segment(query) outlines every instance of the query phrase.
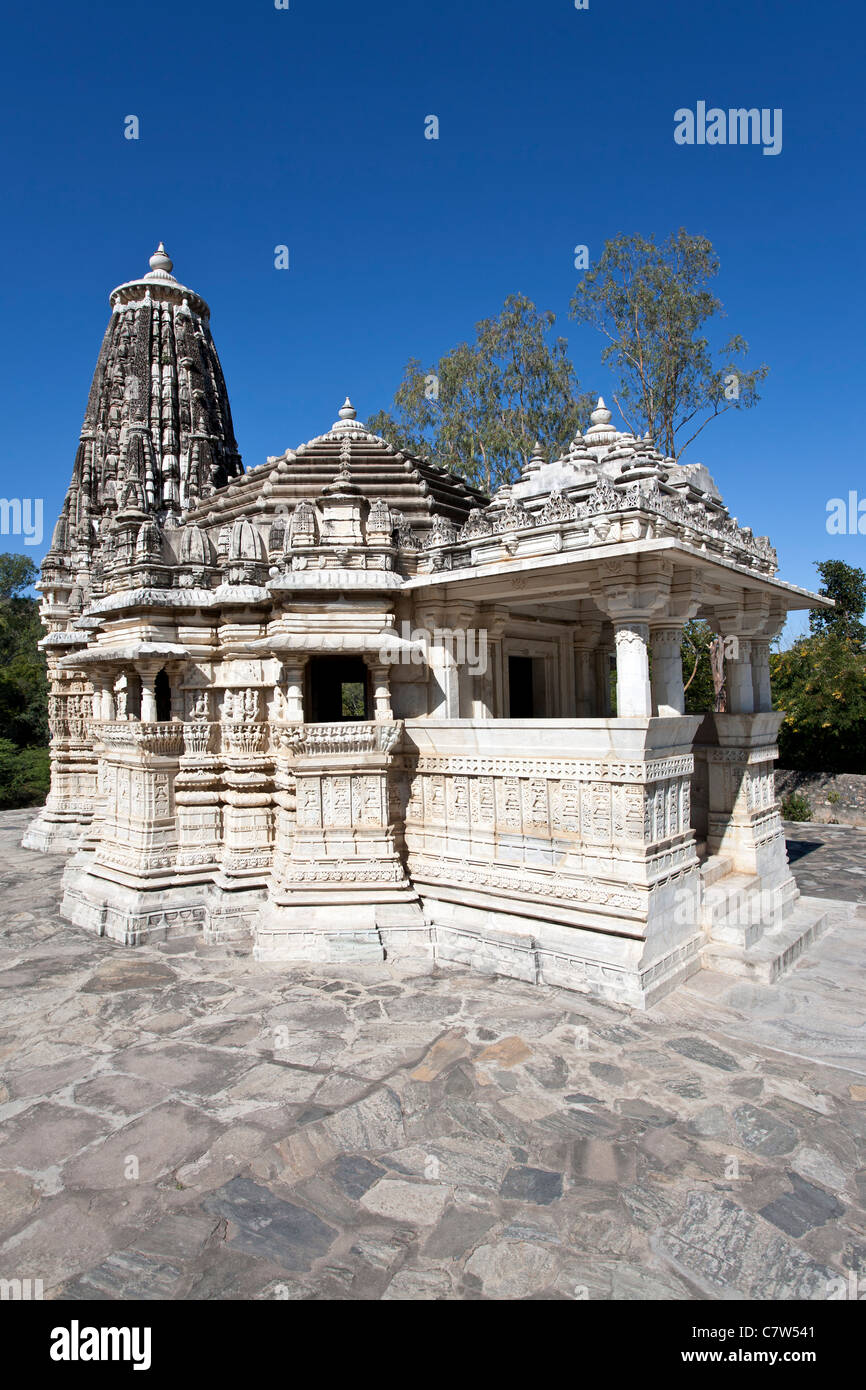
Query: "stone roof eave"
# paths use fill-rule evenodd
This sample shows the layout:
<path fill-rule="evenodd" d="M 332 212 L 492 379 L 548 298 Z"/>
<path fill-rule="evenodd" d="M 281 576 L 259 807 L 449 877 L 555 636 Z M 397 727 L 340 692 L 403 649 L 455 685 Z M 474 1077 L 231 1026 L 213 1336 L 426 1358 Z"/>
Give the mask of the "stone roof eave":
<path fill-rule="evenodd" d="M 674 537 L 664 537 L 651 540 L 616 541 L 574 551 L 541 556 L 529 556 L 493 562 L 480 567 L 436 571 L 406 579 L 403 586 L 405 593 L 443 588 L 462 587 L 468 591 L 501 577 L 504 581 L 502 597 L 514 597 L 508 590 L 508 584 L 515 576 L 534 575 L 544 572 L 578 571 L 593 563 L 652 555 L 668 555 L 690 566 L 722 571 L 728 584 L 732 577 L 745 588 L 771 593 L 784 599 L 786 611 L 832 607 L 831 600 L 772 576 L 759 574 L 718 556 L 713 556 Z"/>

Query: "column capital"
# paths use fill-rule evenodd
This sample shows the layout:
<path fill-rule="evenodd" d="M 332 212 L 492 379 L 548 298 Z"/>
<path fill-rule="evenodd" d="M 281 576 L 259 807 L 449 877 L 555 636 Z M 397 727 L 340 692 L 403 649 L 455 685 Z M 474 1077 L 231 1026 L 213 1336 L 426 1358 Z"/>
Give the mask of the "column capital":
<path fill-rule="evenodd" d="M 632 619 L 614 621 L 614 638 L 616 646 L 632 644 L 641 645 L 645 647 L 649 640 L 650 628 L 648 622 Z"/>

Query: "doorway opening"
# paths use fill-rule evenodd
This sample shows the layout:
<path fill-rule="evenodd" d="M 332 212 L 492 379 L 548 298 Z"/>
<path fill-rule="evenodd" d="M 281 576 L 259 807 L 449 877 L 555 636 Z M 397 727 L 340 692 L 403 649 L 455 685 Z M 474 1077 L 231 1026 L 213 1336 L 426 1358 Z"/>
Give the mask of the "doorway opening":
<path fill-rule="evenodd" d="M 542 658 L 518 656 L 508 656 L 509 710 L 511 719 L 545 718 L 544 663 Z"/>
<path fill-rule="evenodd" d="M 162 668 L 155 678 L 154 689 L 156 705 L 156 722 L 169 722 L 171 718 L 171 708 L 172 704 L 170 682 L 166 671 Z"/>

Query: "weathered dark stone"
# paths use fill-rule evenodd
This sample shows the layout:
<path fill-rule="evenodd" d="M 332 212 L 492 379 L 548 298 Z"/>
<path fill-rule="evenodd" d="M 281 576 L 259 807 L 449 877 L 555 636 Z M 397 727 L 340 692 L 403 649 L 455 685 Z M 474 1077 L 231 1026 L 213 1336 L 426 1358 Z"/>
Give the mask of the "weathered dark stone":
<path fill-rule="evenodd" d="M 308 1270 L 314 1261 L 327 1253 L 337 1235 L 336 1231 L 312 1212 L 276 1196 L 267 1188 L 245 1178 L 237 1177 L 205 1199 L 203 1206 L 208 1212 L 216 1212 L 231 1222 L 228 1244 L 247 1253 L 264 1256 L 287 1270 Z"/>
<path fill-rule="evenodd" d="M 337 1159 L 333 1171 L 333 1178 L 338 1187 L 348 1196 L 356 1199 L 361 1197 L 386 1171 L 383 1167 L 362 1157 L 344 1154 Z"/>
<path fill-rule="evenodd" d="M 684 1037 L 670 1041 L 670 1047 L 681 1055 L 710 1067 L 725 1071 L 736 1071 L 740 1070 L 739 1064 L 731 1055 L 703 1039 L 695 1037 Z"/>
<path fill-rule="evenodd" d="M 734 1118 L 739 1136 L 745 1147 L 754 1152 L 768 1156 L 785 1154 L 791 1152 L 799 1141 L 797 1131 L 790 1125 L 777 1118 L 768 1110 L 745 1104 L 734 1111 Z"/>
<path fill-rule="evenodd" d="M 792 1192 L 783 1194 L 760 1209 L 760 1215 L 794 1237 L 801 1237 L 810 1230 L 844 1214 L 846 1208 L 836 1197 L 793 1172 L 788 1172 L 792 1187 Z"/>
<path fill-rule="evenodd" d="M 513 1167 L 507 1172 L 500 1188 L 500 1195 L 507 1199 L 546 1205 L 557 1200 L 562 1194 L 562 1174 L 532 1167 Z"/>

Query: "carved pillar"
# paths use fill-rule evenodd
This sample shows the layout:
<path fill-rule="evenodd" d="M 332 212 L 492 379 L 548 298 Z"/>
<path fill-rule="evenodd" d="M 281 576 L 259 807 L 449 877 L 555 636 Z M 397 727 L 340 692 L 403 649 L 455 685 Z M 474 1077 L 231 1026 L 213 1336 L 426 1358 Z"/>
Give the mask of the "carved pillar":
<path fill-rule="evenodd" d="M 115 711 L 114 688 L 113 675 L 107 678 L 103 688 L 101 700 L 101 716 L 103 721 L 110 722 L 115 719 Z"/>
<path fill-rule="evenodd" d="M 183 692 L 181 686 L 182 668 L 176 665 L 172 665 L 165 668 L 169 682 L 170 696 L 170 720 L 175 721 L 182 721 L 184 712 L 183 707 Z"/>
<path fill-rule="evenodd" d="M 283 668 L 283 673 L 286 685 L 284 712 L 284 720 L 288 723 L 303 723 L 304 717 L 304 678 L 308 658 L 305 657 L 285 662 Z"/>
<path fill-rule="evenodd" d="M 114 718 L 113 676 L 109 674 L 91 674 L 90 679 L 94 689 L 93 704 L 93 718 L 102 722 L 111 722 Z"/>
<path fill-rule="evenodd" d="M 597 649 L 594 655 L 594 675 L 595 685 L 594 708 L 593 713 L 595 717 L 609 719 L 612 715 L 612 704 L 610 674 L 610 664 L 611 648 L 604 645 Z"/>
<path fill-rule="evenodd" d="M 374 717 L 376 721 L 389 721 L 393 719 L 390 694 L 390 674 L 388 665 L 368 662 L 373 689 Z"/>
<path fill-rule="evenodd" d="M 583 645 L 575 645 L 574 652 L 576 699 L 576 714 L 578 718 L 590 718 L 594 715 L 596 690 L 595 651 Z"/>
<path fill-rule="evenodd" d="M 727 712 L 734 714 L 752 714 L 755 710 L 755 701 L 751 660 L 752 642 L 738 636 L 733 643 L 733 655 L 726 655 Z"/>
<path fill-rule="evenodd" d="M 752 674 L 754 709 L 756 713 L 768 712 L 772 710 L 772 704 L 769 657 L 770 647 L 769 642 L 752 641 Z"/>
<path fill-rule="evenodd" d="M 141 723 L 155 723 L 157 719 L 157 709 L 155 689 L 155 683 L 159 668 L 141 665 L 138 669 L 141 681 Z"/>
<path fill-rule="evenodd" d="M 296 823 L 289 851 L 277 861 L 257 930 L 255 953 L 258 959 L 382 960 L 384 953 L 409 949 L 414 938 L 423 945 L 428 935 L 417 894 L 408 880 L 400 854 L 389 793 L 389 773 L 403 724 L 385 720 L 331 725 L 308 725 L 282 733 L 283 754 L 290 763 L 297 787 Z"/>
<path fill-rule="evenodd" d="M 421 612 L 421 619 L 431 635 L 428 656 L 431 678 L 430 717 L 441 719 L 460 718 L 460 684 L 452 631 L 448 625 L 444 605 Z"/>
<path fill-rule="evenodd" d="M 599 645 L 601 633 L 601 623 L 581 623 L 573 632 L 574 653 L 575 713 L 578 718 L 595 718 L 602 707 L 599 702 L 599 676 L 596 668 L 599 663 Z"/>
<path fill-rule="evenodd" d="M 575 663 L 572 643 L 567 635 L 561 635 L 557 641 L 558 689 L 558 704 L 557 715 L 562 718 L 577 717 L 577 699 Z"/>
<path fill-rule="evenodd" d="M 262 718 L 263 691 L 259 685 L 227 688 L 224 696 L 220 729 L 222 758 L 222 822 L 223 834 L 221 886 L 264 885 L 271 865 L 273 840 L 272 809 L 273 761 L 269 746 L 269 726 Z"/>
<path fill-rule="evenodd" d="M 505 610 L 491 606 L 483 606 L 479 613 L 479 622 L 486 635 L 486 669 L 477 681 L 479 690 L 477 716 L 481 718 L 491 718 L 502 717 L 504 709 L 502 638 L 508 614 Z"/>
<path fill-rule="evenodd" d="M 787 861 L 785 841 L 774 784 L 773 768 L 777 752 L 775 740 L 783 714 L 770 712 L 746 714 L 730 712 L 708 716 L 715 738 L 705 748 L 709 774 L 708 844 L 709 852 L 729 857 L 736 872 L 761 878 L 761 889 L 777 896 L 778 902 L 771 902 L 773 914 L 778 906 L 783 910 L 796 896 L 796 888 Z"/>
<path fill-rule="evenodd" d="M 630 621 L 614 623 L 617 669 L 617 717 L 650 717 L 652 713 L 652 697 L 650 685 L 647 646 L 649 638 L 649 625 L 643 622 Z"/>
<path fill-rule="evenodd" d="M 651 628 L 652 675 L 652 714 L 662 717 L 684 714 L 685 698 L 683 684 L 681 651 L 682 629 L 677 624 Z"/>

